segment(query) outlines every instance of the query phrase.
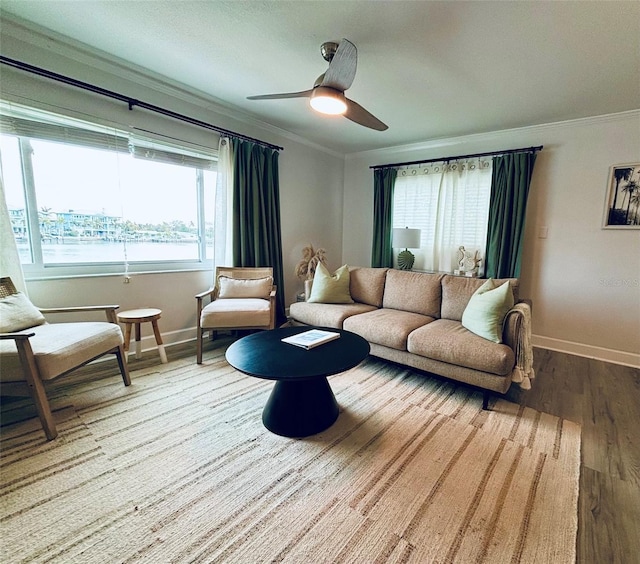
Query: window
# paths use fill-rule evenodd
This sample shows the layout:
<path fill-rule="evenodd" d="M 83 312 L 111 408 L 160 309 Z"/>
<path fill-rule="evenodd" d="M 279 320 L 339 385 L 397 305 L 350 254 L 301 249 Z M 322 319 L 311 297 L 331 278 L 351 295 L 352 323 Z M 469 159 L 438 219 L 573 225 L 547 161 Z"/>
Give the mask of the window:
<path fill-rule="evenodd" d="M 22 263 L 26 274 L 81 274 L 167 270 L 201 268 L 212 260 L 214 203 L 216 176 L 214 156 L 191 148 L 130 135 L 125 132 L 20 108 L 17 112 L 13 104 L 9 113 L 5 107 L 1 117 L 0 156 L 6 199 Z"/>
<path fill-rule="evenodd" d="M 400 169 L 394 185 L 393 228 L 416 228 L 421 230 L 420 249 L 412 250 L 416 257 L 415 269 L 451 272 L 458 268 L 456 253 L 460 246 L 471 252 L 478 251 L 483 259 L 485 254 L 492 171 L 491 159 L 474 159 L 447 163 L 433 163 Z"/>

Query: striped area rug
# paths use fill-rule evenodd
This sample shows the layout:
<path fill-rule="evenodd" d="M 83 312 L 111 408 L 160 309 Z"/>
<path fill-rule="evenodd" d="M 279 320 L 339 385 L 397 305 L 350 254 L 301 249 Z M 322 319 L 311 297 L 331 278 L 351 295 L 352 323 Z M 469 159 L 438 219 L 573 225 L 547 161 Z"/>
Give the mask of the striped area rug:
<path fill-rule="evenodd" d="M 36 418 L 3 425 L 0 524 L 2 563 L 230 562 L 357 563 L 398 562 L 437 563 L 567 563 L 575 561 L 580 444 L 579 425 L 499 399 L 490 412 L 482 412 L 480 393 L 372 358 L 347 373 L 329 378 L 342 410 L 337 422 L 325 432 L 305 439 L 282 438 L 264 430 L 260 414 L 273 384 L 240 374 L 226 363 L 222 348 L 209 352 L 200 367 L 190 358 L 132 372 L 133 386 L 125 388 L 117 375 L 56 385 L 53 401 L 60 437 L 47 443 Z"/>

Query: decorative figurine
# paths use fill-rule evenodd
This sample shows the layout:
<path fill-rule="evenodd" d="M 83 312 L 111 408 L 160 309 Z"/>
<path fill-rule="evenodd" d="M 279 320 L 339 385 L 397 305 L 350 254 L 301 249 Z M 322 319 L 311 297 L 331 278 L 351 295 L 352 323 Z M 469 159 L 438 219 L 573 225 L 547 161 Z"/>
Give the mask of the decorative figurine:
<path fill-rule="evenodd" d="M 477 277 L 479 267 L 482 259 L 478 250 L 473 253 L 470 251 L 466 251 L 464 246 L 460 246 L 456 254 L 456 257 L 459 269 L 455 270 L 453 274 L 470 277 Z"/>

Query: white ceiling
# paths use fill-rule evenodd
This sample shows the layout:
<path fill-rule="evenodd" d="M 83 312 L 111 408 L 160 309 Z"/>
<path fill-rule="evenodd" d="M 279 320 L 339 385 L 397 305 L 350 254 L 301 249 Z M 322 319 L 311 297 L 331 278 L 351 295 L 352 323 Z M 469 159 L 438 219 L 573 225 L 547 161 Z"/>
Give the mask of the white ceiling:
<path fill-rule="evenodd" d="M 474 1 L 258 1 L 129 1 L 2 0 L 2 17 L 18 17 L 159 74 L 209 96 L 247 116 L 288 131 L 333 150 L 344 153 L 624 111 L 640 108 L 640 2 Z M 248 101 L 248 95 L 306 90 L 328 66 L 318 51 L 322 42 L 346 37 L 358 47 L 358 71 L 348 95 L 390 126 L 386 132 L 373 131 L 341 118 L 324 117 L 310 110 L 305 99 Z"/>

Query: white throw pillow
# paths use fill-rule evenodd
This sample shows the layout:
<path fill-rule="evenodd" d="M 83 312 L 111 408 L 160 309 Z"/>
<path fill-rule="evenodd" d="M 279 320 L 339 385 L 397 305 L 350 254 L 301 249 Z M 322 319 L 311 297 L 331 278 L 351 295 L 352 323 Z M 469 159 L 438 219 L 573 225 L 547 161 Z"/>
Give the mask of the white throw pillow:
<path fill-rule="evenodd" d="M 7 333 L 16 332 L 45 323 L 45 319 L 41 312 L 33 305 L 24 293 L 19 292 L 0 299 L 0 332 Z"/>
<path fill-rule="evenodd" d="M 273 282 L 272 276 L 256 279 L 237 279 L 224 276 L 218 276 L 218 285 L 219 289 L 218 298 L 223 299 L 252 298 L 268 298 L 272 288 Z"/>
<path fill-rule="evenodd" d="M 501 343 L 504 318 L 514 304 L 513 292 L 508 281 L 499 286 L 490 278 L 472 295 L 462 315 L 462 325 L 471 332 L 496 343 Z"/>

